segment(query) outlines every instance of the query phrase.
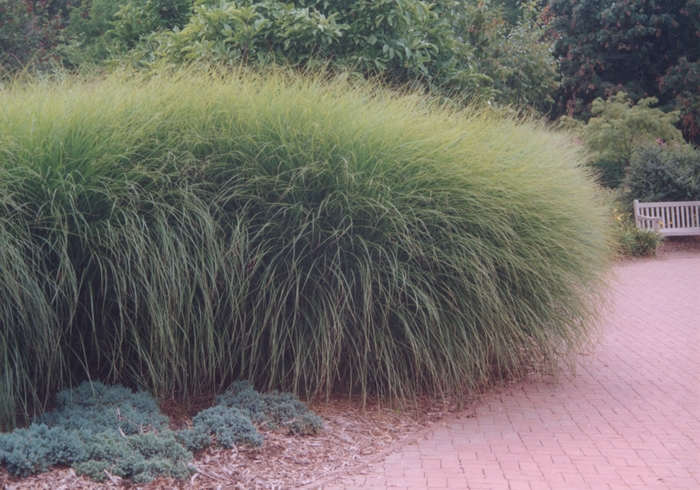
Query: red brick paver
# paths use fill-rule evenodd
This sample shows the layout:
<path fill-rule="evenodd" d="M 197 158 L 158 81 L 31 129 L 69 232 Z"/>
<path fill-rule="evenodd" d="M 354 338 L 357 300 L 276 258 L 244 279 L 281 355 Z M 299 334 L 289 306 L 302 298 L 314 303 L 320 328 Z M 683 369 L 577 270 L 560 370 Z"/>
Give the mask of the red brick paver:
<path fill-rule="evenodd" d="M 557 384 L 535 381 L 522 383 L 511 392 L 491 399 L 476 409 L 476 413 L 453 419 L 375 466 L 370 473 L 352 478 L 341 484 L 325 485 L 327 490 L 364 488 L 382 490 L 442 489 L 449 488 L 498 490 L 579 489 L 700 489 L 700 253 L 684 253 L 657 259 L 631 262 L 617 266 L 612 309 L 606 316 L 603 338 L 593 355 L 580 357 L 576 375 L 564 374 Z"/>

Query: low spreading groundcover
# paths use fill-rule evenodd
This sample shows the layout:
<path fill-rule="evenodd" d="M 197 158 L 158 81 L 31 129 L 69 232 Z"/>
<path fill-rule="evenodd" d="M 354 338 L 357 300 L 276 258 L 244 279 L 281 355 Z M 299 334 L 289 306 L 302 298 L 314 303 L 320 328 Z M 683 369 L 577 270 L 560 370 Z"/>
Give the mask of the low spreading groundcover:
<path fill-rule="evenodd" d="M 98 79 L 16 84 L 0 91 L 0 422 L 12 428 L 18 411 L 42 404 L 57 390 L 87 378 L 143 388 L 157 395 L 220 391 L 236 379 L 250 379 L 261 389 L 278 388 L 299 393 L 360 392 L 400 398 L 425 390 L 435 393 L 460 392 L 488 383 L 495 376 L 517 374 L 530 356 L 555 359 L 585 345 L 594 319 L 610 249 L 604 209 L 596 203 L 592 184 L 568 138 L 537 123 L 511 120 L 486 110 L 436 108 L 420 96 L 391 94 L 383 90 L 276 73 L 252 74 L 240 70 L 223 74 L 183 72 L 145 76 L 120 73 Z"/>
<path fill-rule="evenodd" d="M 169 428 L 169 419 L 159 411 L 157 403 L 149 393 L 135 392 L 121 386 L 106 386 L 99 382 L 85 382 L 75 388 L 62 390 L 55 398 L 55 409 L 44 414 L 28 427 L 17 429 L 11 433 L 0 433 L 0 462 L 12 475 L 25 476 L 46 471 L 57 465 L 70 465 L 80 474 L 102 481 L 113 475 L 139 482 L 147 482 L 158 476 L 185 478 L 198 469 L 191 465 L 192 452 L 208 447 L 214 443 L 227 448 L 237 445 L 261 446 L 264 439 L 253 423 L 265 424 L 270 428 L 288 427 L 291 433 L 305 435 L 314 434 L 323 426 L 322 420 L 294 396 L 288 393 L 258 393 L 246 382 L 235 382 L 225 393 L 217 398 L 215 406 L 203 410 L 192 419 L 192 427 L 173 432 Z"/>

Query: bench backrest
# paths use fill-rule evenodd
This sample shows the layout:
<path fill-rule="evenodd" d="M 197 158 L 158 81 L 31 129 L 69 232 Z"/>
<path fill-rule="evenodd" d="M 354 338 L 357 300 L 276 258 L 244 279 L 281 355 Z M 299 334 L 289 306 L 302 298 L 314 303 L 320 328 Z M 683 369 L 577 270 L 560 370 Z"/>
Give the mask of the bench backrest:
<path fill-rule="evenodd" d="M 682 232 L 684 230 L 695 228 L 700 228 L 700 201 L 656 203 L 641 203 L 635 200 L 634 205 L 635 220 L 638 227 L 648 229 L 657 229 L 665 234 L 675 234 L 674 231 Z"/>

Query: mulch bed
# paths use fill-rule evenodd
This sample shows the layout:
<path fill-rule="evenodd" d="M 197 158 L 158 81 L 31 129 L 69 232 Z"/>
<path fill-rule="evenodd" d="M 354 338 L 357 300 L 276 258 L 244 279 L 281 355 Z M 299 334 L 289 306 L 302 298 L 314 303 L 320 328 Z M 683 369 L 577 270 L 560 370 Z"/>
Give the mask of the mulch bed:
<path fill-rule="evenodd" d="M 700 251 L 700 236 L 682 236 L 678 237 L 667 237 L 660 246 L 657 252 L 658 255 L 662 255 L 675 252 L 693 252 Z"/>

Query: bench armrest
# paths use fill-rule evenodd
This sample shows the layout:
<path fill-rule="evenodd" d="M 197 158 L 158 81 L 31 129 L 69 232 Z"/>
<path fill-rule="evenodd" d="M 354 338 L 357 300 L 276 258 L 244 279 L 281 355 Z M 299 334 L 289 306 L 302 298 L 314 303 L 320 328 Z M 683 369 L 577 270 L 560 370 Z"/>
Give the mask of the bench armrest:
<path fill-rule="evenodd" d="M 648 216 L 639 215 L 635 216 L 637 227 L 642 228 L 641 223 L 644 220 L 652 222 L 652 227 L 654 231 L 658 231 L 663 220 L 659 217 L 654 217 Z"/>

